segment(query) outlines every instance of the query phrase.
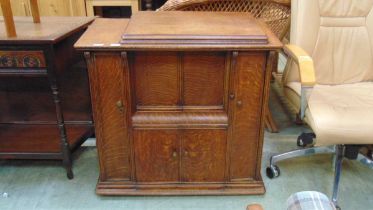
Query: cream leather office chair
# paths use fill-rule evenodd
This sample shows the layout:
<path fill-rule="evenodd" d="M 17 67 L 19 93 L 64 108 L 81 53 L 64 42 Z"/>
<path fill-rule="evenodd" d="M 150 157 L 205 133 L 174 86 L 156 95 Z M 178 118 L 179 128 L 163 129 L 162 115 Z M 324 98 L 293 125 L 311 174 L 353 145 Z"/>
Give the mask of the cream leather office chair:
<path fill-rule="evenodd" d="M 290 57 L 283 80 L 285 95 L 289 101 L 299 112 L 299 117 L 310 126 L 314 133 L 303 133 L 298 139 L 298 145 L 303 146 L 313 144 L 311 148 L 302 149 L 272 156 L 270 161 L 270 165 L 267 169 L 267 176 L 271 178 L 279 176 L 280 171 L 275 163 L 285 159 L 313 154 L 326 153 L 335 153 L 335 175 L 332 199 L 333 203 L 337 204 L 338 187 L 341 169 L 341 164 L 344 157 L 351 159 L 357 159 L 373 168 L 373 162 L 357 154 L 360 146 L 366 144 L 373 144 L 373 0 L 293 0 L 291 7 L 291 38 L 290 45 L 285 46 L 285 51 Z"/>

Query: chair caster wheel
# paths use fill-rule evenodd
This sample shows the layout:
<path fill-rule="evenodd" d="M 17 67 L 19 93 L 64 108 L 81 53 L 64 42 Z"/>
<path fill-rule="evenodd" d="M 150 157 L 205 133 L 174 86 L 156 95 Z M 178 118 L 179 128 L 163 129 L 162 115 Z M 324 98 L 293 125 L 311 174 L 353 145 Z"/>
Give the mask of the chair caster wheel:
<path fill-rule="evenodd" d="M 280 175 L 280 171 L 279 167 L 275 165 L 272 165 L 266 168 L 266 173 L 267 177 L 271 179 L 274 178 L 278 177 Z"/>
<path fill-rule="evenodd" d="M 312 145 L 313 143 L 313 139 L 317 137 L 316 136 L 314 133 L 302 133 L 302 134 L 298 136 L 297 141 L 297 146 L 299 147 L 303 147 L 303 148 L 309 145 Z"/>

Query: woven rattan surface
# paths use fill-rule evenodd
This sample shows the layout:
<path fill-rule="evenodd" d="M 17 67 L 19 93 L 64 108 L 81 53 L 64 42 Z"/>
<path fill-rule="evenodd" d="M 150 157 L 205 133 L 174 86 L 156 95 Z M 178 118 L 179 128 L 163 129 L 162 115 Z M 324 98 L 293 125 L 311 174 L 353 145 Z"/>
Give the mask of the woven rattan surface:
<path fill-rule="evenodd" d="M 169 0 L 158 10 L 161 11 L 182 10 L 183 11 L 209 11 L 232 12 L 247 12 L 251 13 L 254 17 L 260 19 L 264 21 L 278 37 L 281 41 L 287 33 L 290 25 L 290 5 L 289 1 L 285 0 Z"/>

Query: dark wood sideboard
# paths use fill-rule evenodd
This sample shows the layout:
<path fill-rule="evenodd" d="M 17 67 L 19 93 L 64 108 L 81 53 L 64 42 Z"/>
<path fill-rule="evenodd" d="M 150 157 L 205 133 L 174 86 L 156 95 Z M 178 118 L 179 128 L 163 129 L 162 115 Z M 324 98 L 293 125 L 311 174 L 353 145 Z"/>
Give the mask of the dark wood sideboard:
<path fill-rule="evenodd" d="M 84 51 L 88 64 L 89 75 L 99 157 L 100 175 L 96 190 L 99 195 L 184 195 L 261 194 L 265 192 L 260 172 L 263 138 L 264 108 L 267 102 L 273 52 L 281 47 L 281 42 L 261 23 L 248 14 L 233 13 L 179 12 L 140 12 L 133 15 L 131 19 L 97 19 L 74 46 L 80 50 Z"/>
<path fill-rule="evenodd" d="M 73 45 L 93 20 L 93 17 L 49 17 L 41 18 L 41 23 L 33 23 L 32 17 L 15 17 L 14 21 L 17 37 L 8 37 L 4 29 L 4 19 L 0 18 L 0 146 L 0 159 L 51 159 L 62 160 L 67 172 L 68 178 L 73 178 L 71 152 L 77 148 L 85 139 L 92 135 L 94 130 L 92 121 L 88 78 L 85 67 L 83 55 L 74 50 Z"/>

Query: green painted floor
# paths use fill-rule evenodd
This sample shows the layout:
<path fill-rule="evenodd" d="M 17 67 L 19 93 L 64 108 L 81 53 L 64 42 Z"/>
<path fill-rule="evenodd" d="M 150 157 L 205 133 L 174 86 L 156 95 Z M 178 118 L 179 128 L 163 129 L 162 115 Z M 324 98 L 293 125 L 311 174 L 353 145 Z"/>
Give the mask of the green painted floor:
<path fill-rule="evenodd" d="M 255 196 L 191 196 L 143 197 L 107 197 L 97 196 L 94 191 L 98 175 L 97 153 L 95 147 L 84 147 L 74 154 L 74 169 L 75 177 L 72 181 L 67 179 L 64 171 L 59 162 L 53 161 L 0 161 L 0 204 L 0 210 L 19 210 L 23 209 L 30 210 L 34 209 L 51 210 L 65 209 L 70 210 L 84 209 L 97 210 L 164 210 L 170 209 L 175 210 L 184 209 L 219 210 L 244 210 L 247 205 L 253 203 L 260 203 L 268 210 L 284 210 L 286 206 L 286 200 L 292 193 L 305 190 L 316 190 L 331 196 L 333 174 L 330 155 L 316 156 L 285 161 L 280 163 L 281 176 L 271 181 L 265 177 L 264 169 L 268 161 L 270 155 L 296 148 L 295 143 L 297 135 L 308 128 L 294 125 L 288 117 L 280 104 L 278 97 L 271 97 L 271 109 L 275 114 L 275 118 L 280 126 L 281 132 L 277 134 L 266 133 L 265 137 L 262 173 L 267 191 L 265 195 Z M 373 210 L 373 171 L 353 161 L 344 161 L 340 189 L 340 205 L 343 210 Z M 5 191 L 9 197 L 1 196 Z"/>

